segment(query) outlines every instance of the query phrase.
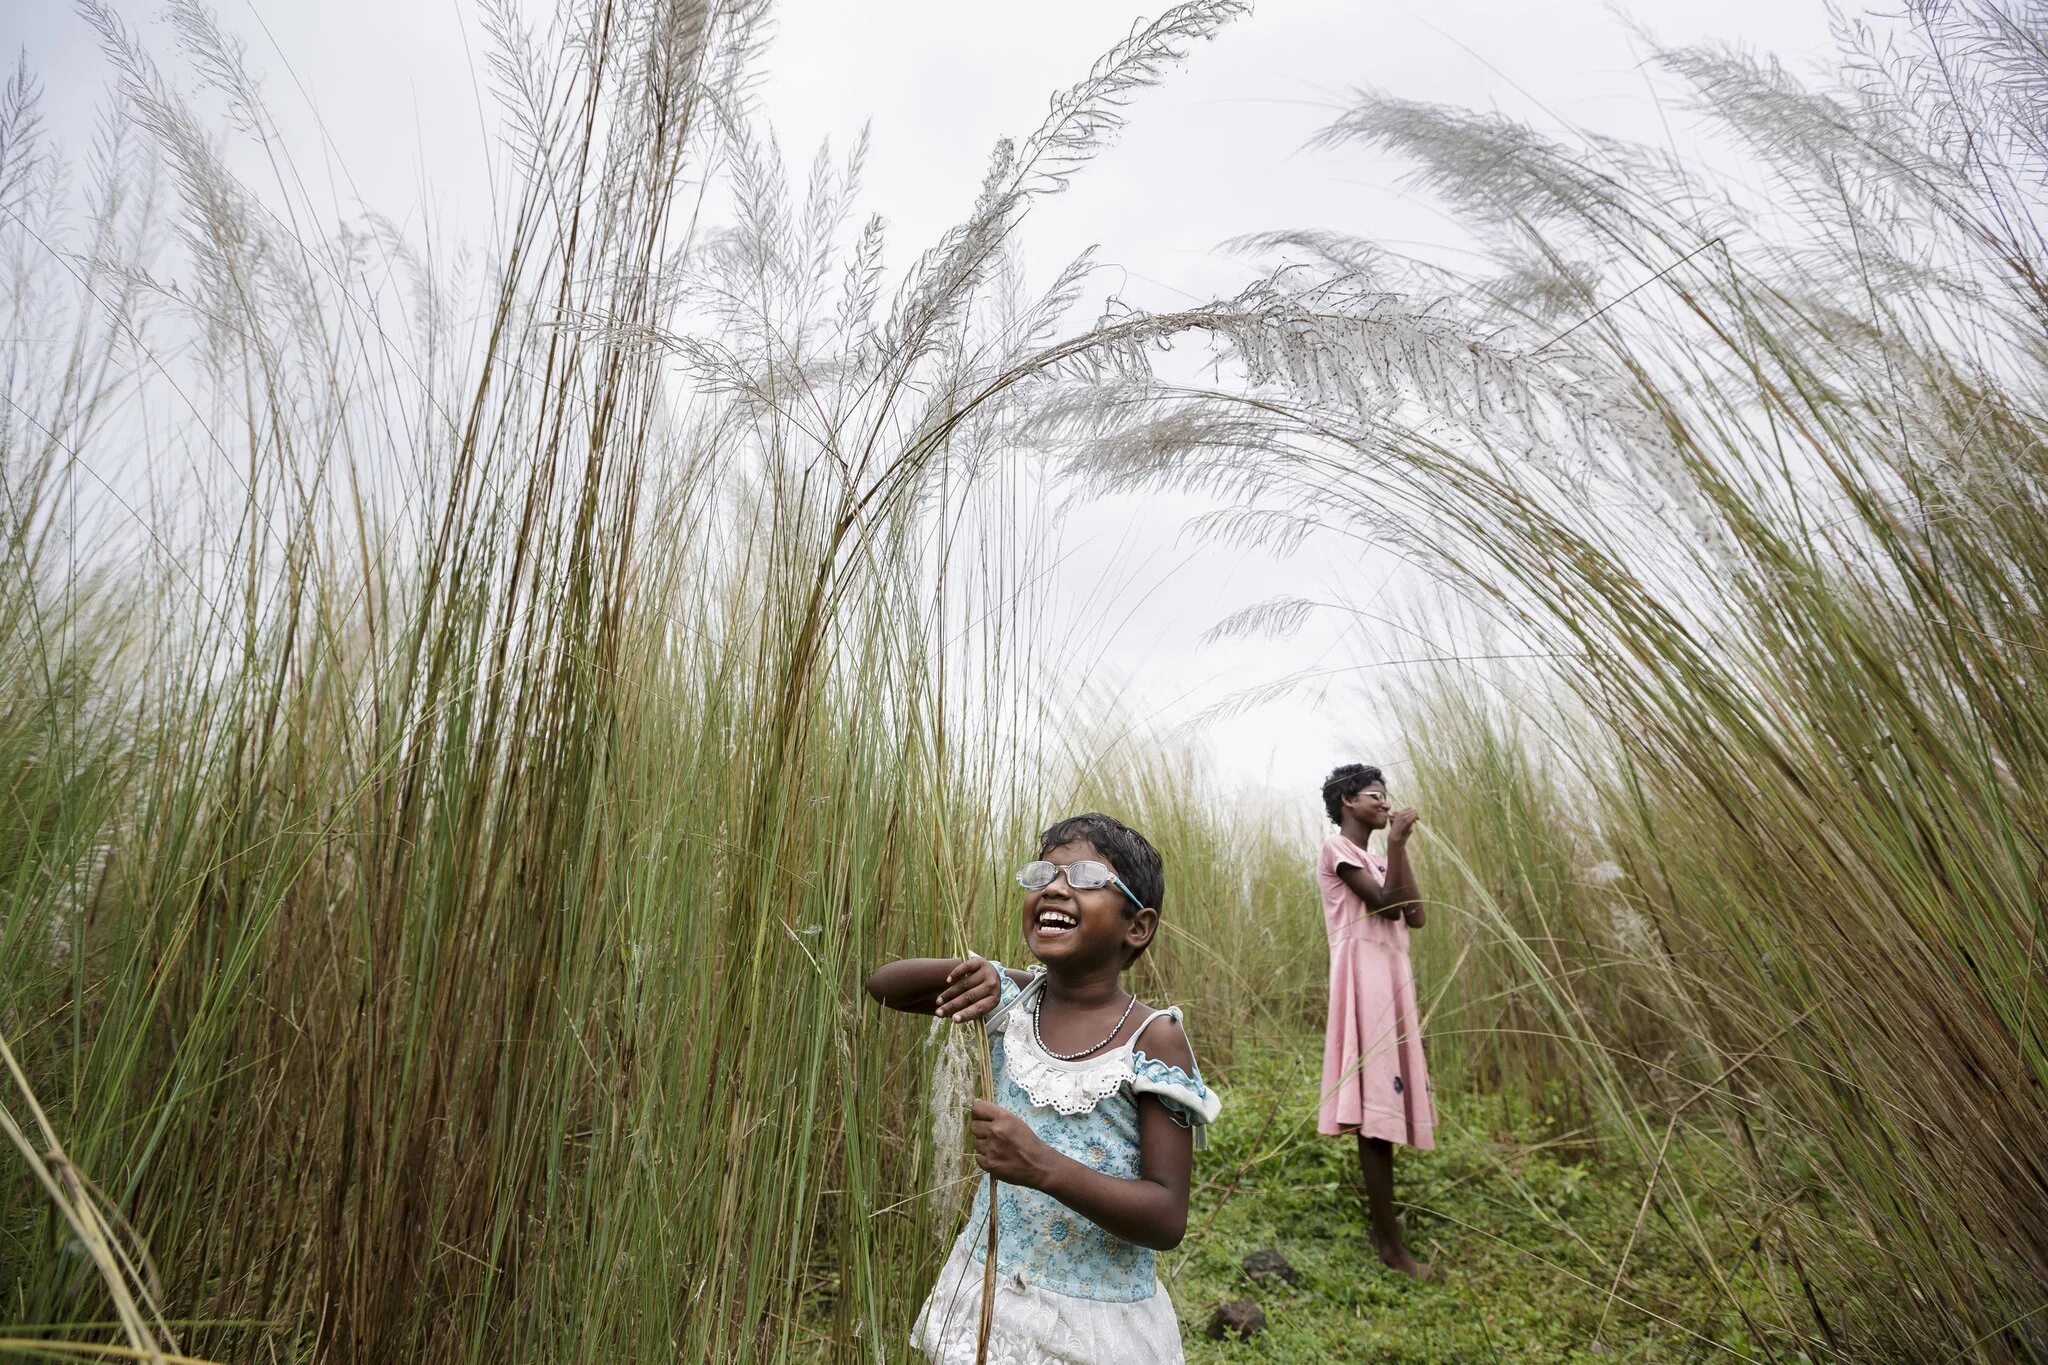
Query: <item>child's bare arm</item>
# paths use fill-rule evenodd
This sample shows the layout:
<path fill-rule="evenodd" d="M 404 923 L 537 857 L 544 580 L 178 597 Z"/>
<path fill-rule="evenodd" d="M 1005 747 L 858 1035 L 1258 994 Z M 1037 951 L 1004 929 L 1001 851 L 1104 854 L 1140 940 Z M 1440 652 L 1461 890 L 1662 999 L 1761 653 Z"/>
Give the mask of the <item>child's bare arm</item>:
<path fill-rule="evenodd" d="M 887 1007 L 907 1012 L 939 1015 L 957 1022 L 967 1022 L 988 1014 L 1000 1000 L 1001 982 L 996 966 L 982 958 L 902 959 L 878 967 L 867 979 L 866 988 L 871 997 Z"/>
<path fill-rule="evenodd" d="M 1404 919 L 1412 927 L 1421 928 L 1427 915 L 1407 853 L 1408 834 L 1419 819 L 1411 808 L 1395 812 L 1388 831 L 1386 880 L 1382 882 L 1369 868 L 1354 864 L 1342 864 L 1337 869 L 1337 875 L 1375 916 L 1390 919 Z"/>
<path fill-rule="evenodd" d="M 1175 1121 L 1167 1107 L 1153 1095 L 1138 1096 L 1140 1140 L 1140 1174 L 1135 1180 L 1106 1175 L 1051 1149 L 1016 1115 L 989 1101 L 975 1101 L 971 1112 L 977 1164 L 1001 1180 L 1041 1190 L 1121 1239 L 1157 1250 L 1172 1250 L 1185 1237 L 1192 1158 L 1192 1132 Z M 1194 1063 L 1183 1032 L 1168 1018 L 1146 1031 L 1145 1044 L 1149 1056 L 1190 1071 Z"/>
<path fill-rule="evenodd" d="M 1411 928 L 1421 928 L 1425 922 L 1426 910 L 1408 854 L 1407 846 L 1411 832 L 1419 822 L 1419 815 L 1412 807 L 1393 812 L 1388 829 L 1388 874 L 1386 886 L 1399 913 Z"/>

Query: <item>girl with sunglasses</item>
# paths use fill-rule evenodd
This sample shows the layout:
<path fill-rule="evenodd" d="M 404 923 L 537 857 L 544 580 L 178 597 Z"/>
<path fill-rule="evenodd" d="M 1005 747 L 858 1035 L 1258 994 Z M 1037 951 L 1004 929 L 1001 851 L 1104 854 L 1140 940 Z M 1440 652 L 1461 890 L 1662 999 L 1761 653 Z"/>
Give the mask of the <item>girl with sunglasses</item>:
<path fill-rule="evenodd" d="M 1334 769 L 1321 788 L 1326 814 L 1337 830 L 1321 847 L 1316 868 L 1331 956 L 1329 1009 L 1318 1130 L 1328 1136 L 1356 1135 L 1376 1251 L 1383 1264 L 1419 1279 L 1431 1276 L 1431 1267 L 1414 1259 L 1403 1240 L 1393 1198 L 1393 1149 L 1397 1143 L 1424 1150 L 1433 1146 L 1434 1110 L 1423 1053 L 1417 994 L 1409 951 L 1409 932 L 1422 927 L 1427 914 L 1408 857 L 1407 842 L 1419 818 L 1415 809 L 1394 806 L 1379 768 L 1353 763 Z M 1367 851 L 1374 830 L 1386 830 L 1386 854 Z"/>
<path fill-rule="evenodd" d="M 986 1018 L 995 1081 L 993 1102 L 976 1100 L 970 1113 L 976 1163 L 997 1181 L 998 1273 L 989 1360 L 1146 1365 L 1184 1360 L 1174 1309 L 1155 1271 L 1155 1254 L 1180 1244 L 1187 1222 L 1191 1154 L 1220 1105 L 1201 1079 L 1177 1007 L 1153 1011 L 1123 989 L 1121 975 L 1154 940 L 1164 888 L 1162 859 L 1140 833 L 1103 814 L 1087 814 L 1057 823 L 1041 836 L 1038 858 L 1019 869 L 1024 941 L 1041 966 L 1027 973 L 982 958 L 902 960 L 878 968 L 867 981 L 868 993 L 887 1007 L 965 1023 Z M 911 1342 L 940 1365 L 975 1361 L 987 1240 L 988 1182 L 982 1181 L 969 1217 L 915 1323 Z"/>

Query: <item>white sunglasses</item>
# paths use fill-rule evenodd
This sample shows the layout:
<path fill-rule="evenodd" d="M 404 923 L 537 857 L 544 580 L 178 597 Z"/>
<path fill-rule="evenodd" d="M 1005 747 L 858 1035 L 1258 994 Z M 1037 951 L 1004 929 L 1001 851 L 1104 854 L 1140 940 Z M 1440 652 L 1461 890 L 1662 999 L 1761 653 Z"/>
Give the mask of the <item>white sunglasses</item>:
<path fill-rule="evenodd" d="M 1030 890 L 1040 890 L 1049 886 L 1062 872 L 1066 875 L 1069 886 L 1075 890 L 1099 889 L 1111 885 L 1117 886 L 1140 910 L 1145 905 L 1106 863 L 1086 859 L 1065 866 L 1038 859 L 1023 865 L 1016 873 L 1016 879 L 1020 886 Z"/>

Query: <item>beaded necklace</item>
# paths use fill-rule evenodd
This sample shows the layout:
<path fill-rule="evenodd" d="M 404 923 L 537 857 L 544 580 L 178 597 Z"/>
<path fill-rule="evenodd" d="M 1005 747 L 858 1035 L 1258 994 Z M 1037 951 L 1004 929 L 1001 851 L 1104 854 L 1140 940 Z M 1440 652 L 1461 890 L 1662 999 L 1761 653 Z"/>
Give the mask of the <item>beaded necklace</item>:
<path fill-rule="evenodd" d="M 1042 992 L 1036 1006 L 1031 1013 L 1033 1038 L 1040 1050 L 1050 1057 L 1059 1060 L 1074 1060 L 1096 1051 L 1107 1045 L 1123 1027 L 1135 1008 L 1136 998 L 1134 994 L 1130 996 L 1123 1014 L 1107 1035 L 1097 1043 L 1072 1052 L 1064 1053 L 1053 1052 L 1044 1042 L 1040 1030 L 1039 1022 L 1045 998 Z"/>

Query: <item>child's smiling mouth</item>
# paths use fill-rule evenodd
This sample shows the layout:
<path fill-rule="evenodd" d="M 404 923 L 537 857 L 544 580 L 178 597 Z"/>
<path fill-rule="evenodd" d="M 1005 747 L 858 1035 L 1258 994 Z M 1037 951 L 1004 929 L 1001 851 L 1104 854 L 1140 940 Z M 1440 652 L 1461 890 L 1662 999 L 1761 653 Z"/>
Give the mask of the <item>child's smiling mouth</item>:
<path fill-rule="evenodd" d="M 1034 928 L 1040 936 L 1060 936 L 1074 931 L 1079 925 L 1078 917 L 1065 911 L 1047 908 L 1040 911 L 1035 919 Z"/>

